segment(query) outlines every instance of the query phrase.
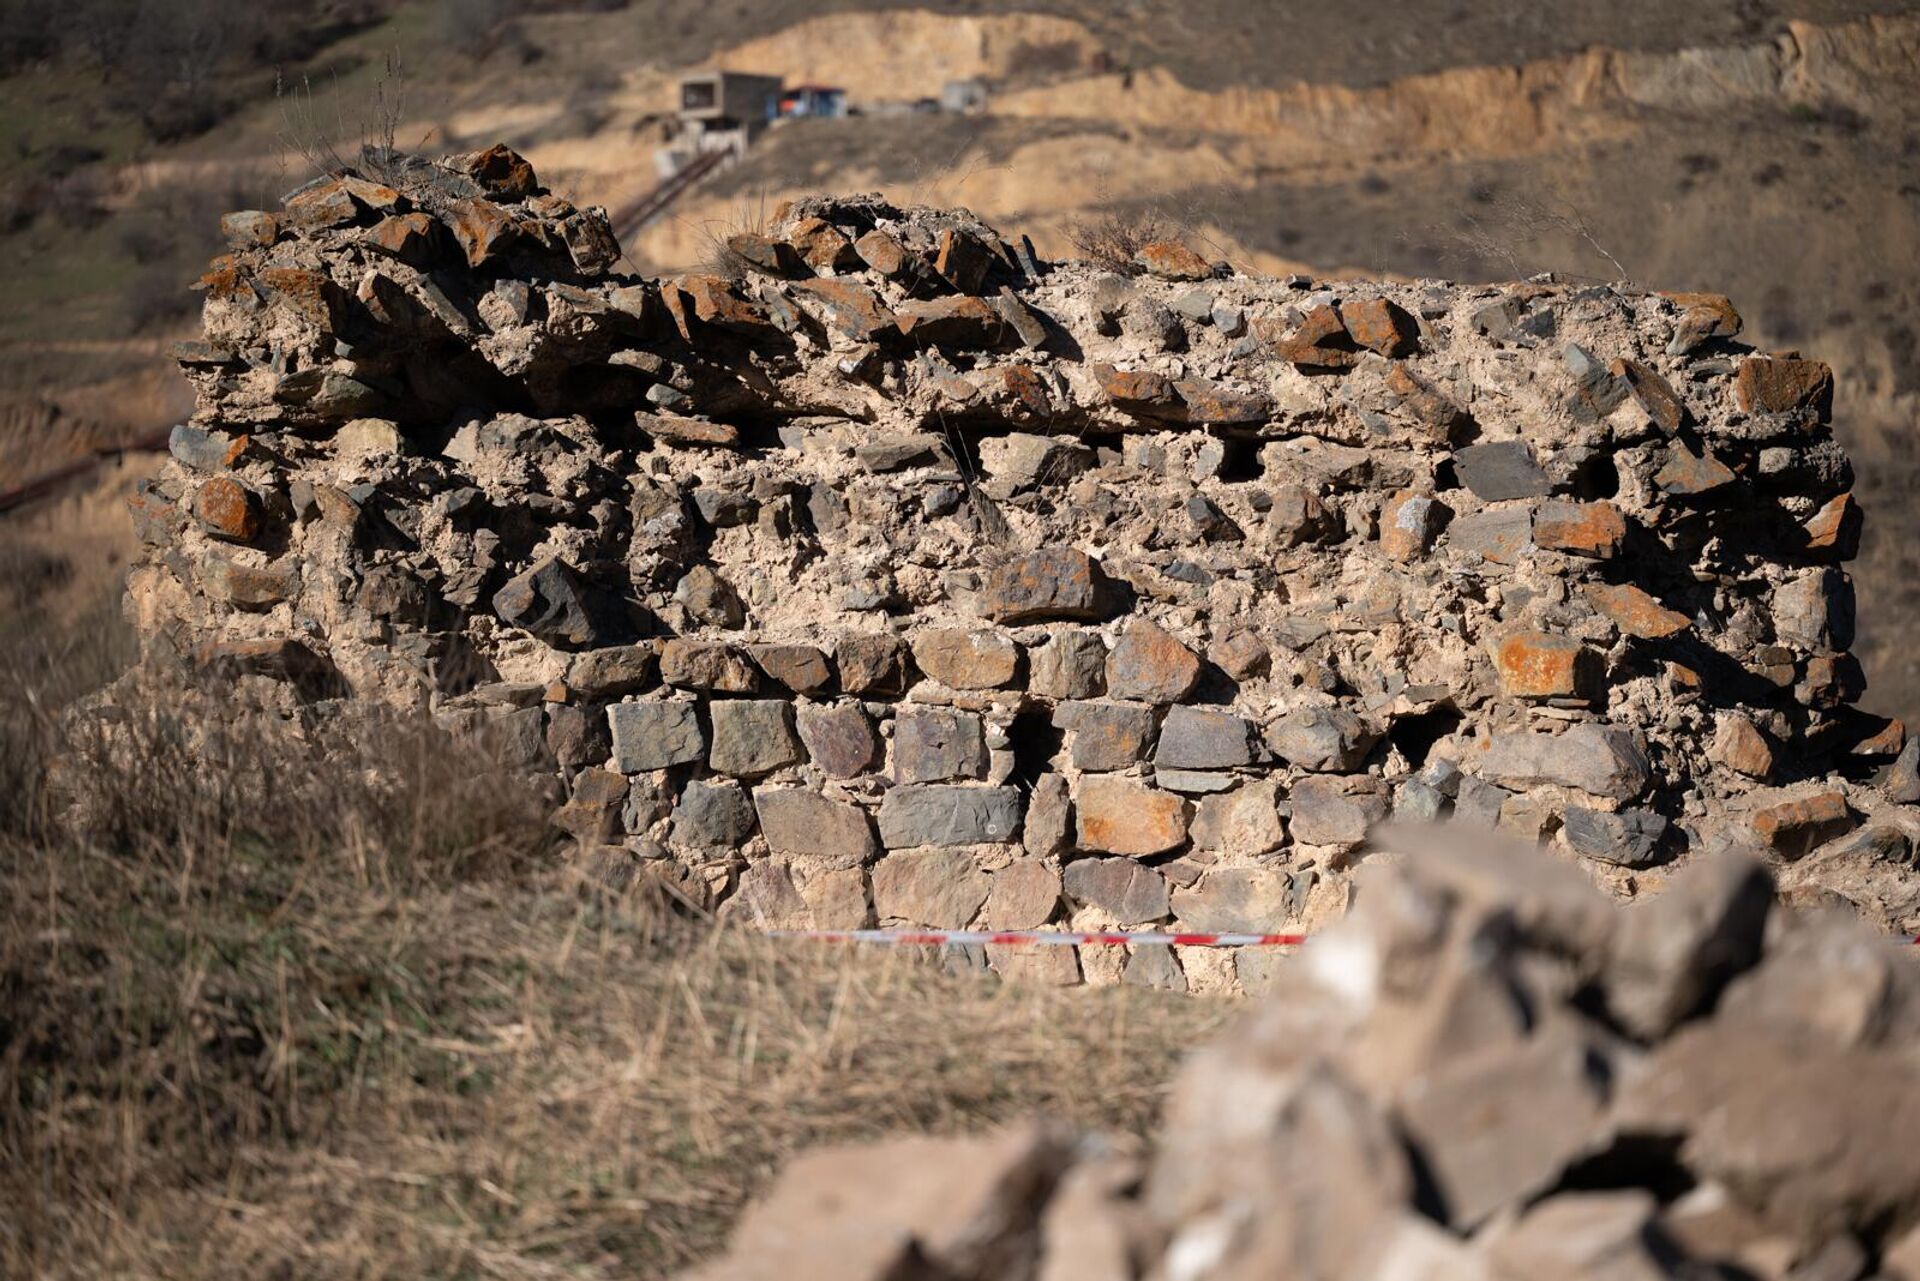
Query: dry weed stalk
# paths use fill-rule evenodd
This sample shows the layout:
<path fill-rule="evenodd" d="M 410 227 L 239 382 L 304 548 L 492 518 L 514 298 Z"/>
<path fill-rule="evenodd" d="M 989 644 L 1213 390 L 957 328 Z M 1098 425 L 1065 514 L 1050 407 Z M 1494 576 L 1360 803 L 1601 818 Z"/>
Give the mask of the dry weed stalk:
<path fill-rule="evenodd" d="M 333 87 L 334 119 L 325 122 L 316 103 L 310 78 L 303 75 L 297 84 L 290 84 L 276 73 L 275 92 L 281 115 L 280 145 L 297 154 L 316 175 L 337 176 L 355 172 L 390 185 L 399 179 L 398 133 L 405 114 L 408 84 L 404 65 L 398 53 L 390 51 L 383 56 L 382 69 L 360 111 L 349 116 L 337 78 Z M 338 148 L 346 139 L 354 139 L 357 159 L 349 160 Z"/>
<path fill-rule="evenodd" d="M 1072 220 L 1067 227 L 1068 238 L 1079 256 L 1121 274 L 1136 276 L 1142 269 L 1137 260 L 1138 252 L 1147 245 L 1158 242 L 1183 240 L 1185 231 L 1179 223 L 1153 208 L 1139 209 L 1109 209 L 1088 218 Z"/>
<path fill-rule="evenodd" d="M 1487 217 L 1467 211 L 1455 225 L 1430 224 L 1425 235 L 1440 248 L 1451 248 L 1487 264 L 1502 264 L 1507 278 L 1518 279 L 1533 273 L 1521 260 L 1519 246 L 1554 237 L 1582 242 L 1592 254 L 1605 259 L 1613 267 L 1615 281 L 1629 281 L 1633 278 L 1622 262 L 1602 244 L 1585 213 L 1573 200 L 1559 199 L 1547 202 L 1516 194 L 1500 197 Z M 1569 273 L 1584 279 L 1582 273 Z"/>

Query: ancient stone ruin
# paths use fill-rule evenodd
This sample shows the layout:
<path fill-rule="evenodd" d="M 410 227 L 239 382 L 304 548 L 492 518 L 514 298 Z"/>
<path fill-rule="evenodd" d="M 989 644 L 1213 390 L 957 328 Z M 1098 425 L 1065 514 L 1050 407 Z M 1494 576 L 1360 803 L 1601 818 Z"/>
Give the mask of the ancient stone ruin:
<path fill-rule="evenodd" d="M 1760 852 L 1791 892 L 1839 894 L 1883 929 L 1919 924 L 1920 743 L 1859 710 L 1848 560 L 1860 534 L 1848 462 L 1828 428 L 1832 377 L 1818 361 L 1746 349 L 1727 299 L 1540 281 L 1492 287 L 1250 277 L 1175 243 L 1147 243 L 1133 261 L 1049 263 L 960 210 L 900 209 L 875 196 L 803 201 L 717 247 L 713 270 L 659 281 L 621 275 L 604 215 L 544 191 L 522 158 L 500 148 L 441 161 L 379 156 L 378 177 L 327 177 L 224 224 L 232 248 L 205 275 L 205 338 L 180 353 L 199 406 L 135 511 L 147 552 L 129 587 L 151 668 L 180 664 L 231 683 L 234 700 L 314 717 L 417 710 L 567 791 L 556 820 L 607 875 L 653 877 L 688 901 L 780 926 L 1299 928 L 1345 910 L 1351 860 L 1381 819 L 1445 820 L 1538 838 L 1626 896 L 1722 846 Z M 1047 951 L 988 957 L 1041 978 L 1215 989 L 1258 984 L 1271 953 Z"/>
<path fill-rule="evenodd" d="M 1149 1151 L 1033 1123 L 979 1138 L 909 1137 L 800 1155 L 737 1223 L 728 1255 L 687 1275 L 689 1281 L 761 1281 L 828 1276 L 853 1281 L 1659 1281 L 1662 1277 L 1762 1281 L 1920 1281 L 1920 970 L 1898 945 L 1837 911 L 1772 913 L 1770 875 L 1744 855 L 1696 858 L 1663 894 L 1621 910 L 1570 869 L 1529 848 L 1436 847 L 1427 833 L 1394 869 L 1368 859 L 1353 915 L 1310 941 L 1267 999 L 1181 1070 Z"/>

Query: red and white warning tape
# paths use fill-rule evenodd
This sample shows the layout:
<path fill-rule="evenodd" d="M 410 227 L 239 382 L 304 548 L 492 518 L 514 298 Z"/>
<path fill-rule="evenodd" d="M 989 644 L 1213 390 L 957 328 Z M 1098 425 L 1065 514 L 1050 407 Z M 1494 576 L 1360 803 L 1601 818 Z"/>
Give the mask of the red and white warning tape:
<path fill-rule="evenodd" d="M 1307 942 L 1306 933 L 1211 933 L 1098 931 L 1086 932 L 1030 930 L 1003 931 L 886 929 L 852 930 L 768 930 L 770 937 L 830 942 L 875 943 L 897 945 L 1029 945 L 1054 946 L 1128 946 L 1161 945 L 1208 947 L 1293 947 Z M 1895 935 L 1896 942 L 1920 947 L 1920 935 Z"/>
<path fill-rule="evenodd" d="M 953 930 L 866 929 L 838 931 L 802 930 L 770 930 L 772 937 L 805 939 L 828 942 L 855 942 L 906 945 L 1015 945 L 1092 946 L 1164 945 L 1213 947 L 1228 946 L 1297 946 L 1307 941 L 1305 933 L 1200 933 L 1099 931 L 1085 932 L 1028 930 L 999 931 Z"/>

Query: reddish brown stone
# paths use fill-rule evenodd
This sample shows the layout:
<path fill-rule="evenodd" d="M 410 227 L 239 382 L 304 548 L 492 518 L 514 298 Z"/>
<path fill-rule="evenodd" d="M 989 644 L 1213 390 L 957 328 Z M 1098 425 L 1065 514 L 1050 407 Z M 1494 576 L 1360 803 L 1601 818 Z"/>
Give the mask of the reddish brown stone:
<path fill-rule="evenodd" d="M 1338 313 L 1346 332 L 1360 346 L 1385 356 L 1397 358 L 1410 354 L 1417 349 L 1419 338 L 1418 322 L 1412 315 L 1389 299 L 1377 298 L 1341 303 Z"/>
<path fill-rule="evenodd" d="M 251 298 L 252 294 L 245 278 L 235 265 L 230 255 L 220 255 L 210 262 L 209 270 L 196 280 L 194 288 L 206 293 L 209 297 L 223 301 L 238 301 Z"/>
<path fill-rule="evenodd" d="M 241 210 L 222 215 L 220 223 L 223 236 L 228 244 L 236 248 L 263 247 L 273 244 L 280 231 L 281 221 L 275 214 L 257 210 Z"/>
<path fill-rule="evenodd" d="M 1754 811 L 1750 817 L 1751 828 L 1766 846 L 1788 859 L 1800 858 L 1828 840 L 1849 830 L 1854 825 L 1844 795 L 1837 791 L 1824 791 L 1807 796 L 1781 801 Z"/>
<path fill-rule="evenodd" d="M 799 256 L 789 244 L 757 233 L 743 232 L 729 236 L 726 242 L 727 255 L 731 260 L 747 269 L 766 275 L 784 278 L 800 273 L 801 265 Z"/>
<path fill-rule="evenodd" d="M 669 296 L 677 292 L 690 303 L 693 316 L 708 325 L 750 336 L 764 335 L 774 328 L 764 307 L 741 296 L 729 281 L 710 275 L 691 275 L 680 278 L 665 294 Z"/>
<path fill-rule="evenodd" d="M 970 233 L 956 228 L 947 228 L 941 233 L 934 265 L 936 272 L 962 294 L 977 294 L 992 263 L 992 252 Z"/>
<path fill-rule="evenodd" d="M 324 333 L 333 333 L 336 327 L 341 300 L 340 291 L 327 276 L 319 272 L 295 268 L 269 268 L 259 273 L 258 280 L 273 293 L 274 301 Z"/>
<path fill-rule="evenodd" d="M 1265 675 L 1271 668 L 1271 651 L 1264 641 L 1252 630 L 1242 628 L 1212 642 L 1207 651 L 1207 658 L 1235 680 L 1246 680 Z"/>
<path fill-rule="evenodd" d="M 1182 242 L 1175 240 L 1157 240 L 1144 245 L 1136 252 L 1135 261 L 1151 275 L 1170 280 L 1198 280 L 1210 277 L 1213 269 L 1206 259 Z"/>
<path fill-rule="evenodd" d="M 298 684 L 326 686 L 334 675 L 327 660 L 300 640 L 285 637 L 250 640 L 215 641 L 198 646 L 191 655 L 195 666 L 221 672 L 265 676 Z"/>
<path fill-rule="evenodd" d="M 1534 631 L 1523 631 L 1509 636 L 1497 646 L 1494 657 L 1503 690 L 1510 696 L 1529 698 L 1584 698 L 1592 690 L 1598 675 L 1598 654 L 1577 639 Z"/>
<path fill-rule="evenodd" d="M 1774 755 L 1772 745 L 1762 731 L 1743 715 L 1729 714 L 1720 721 L 1708 750 L 1708 759 L 1753 778 L 1763 780 L 1770 776 L 1774 767 Z"/>
<path fill-rule="evenodd" d="M 1674 355 L 1692 351 L 1710 339 L 1734 337 L 1741 332 L 1743 321 L 1729 299 L 1723 295 L 1703 293 L 1674 292 L 1662 294 L 1682 309 L 1673 344 Z"/>
<path fill-rule="evenodd" d="M 879 229 L 874 229 L 863 234 L 853 243 L 857 254 L 871 269 L 888 278 L 899 276 L 908 270 L 909 254 L 893 236 Z"/>
<path fill-rule="evenodd" d="M 691 300 L 678 286 L 671 282 L 663 282 L 660 288 L 661 301 L 682 340 L 692 342 L 694 334 L 694 319 Z"/>
<path fill-rule="evenodd" d="M 155 489 L 150 481 L 142 483 L 128 498 L 127 503 L 136 535 L 142 542 L 151 545 L 160 545 L 171 541 L 183 523 L 178 507 Z"/>
<path fill-rule="evenodd" d="M 454 163 L 490 194 L 496 197 L 509 200 L 524 199 L 538 192 L 538 181 L 532 166 L 522 156 L 503 144 L 497 144 L 487 149 L 458 158 Z"/>
<path fill-rule="evenodd" d="M 416 267 L 426 267 L 432 260 L 432 242 L 435 220 L 426 213 L 416 212 L 386 217 L 369 233 L 369 242 L 372 247 Z"/>
<path fill-rule="evenodd" d="M 1314 368 L 1346 369 L 1358 364 L 1360 352 L 1348 333 L 1337 311 L 1330 305 L 1321 305 L 1310 311 L 1292 334 L 1274 340 L 1274 348 L 1279 357 L 1296 365 Z"/>
<path fill-rule="evenodd" d="M 1675 444 L 1670 451 L 1667 462 L 1654 477 L 1655 483 L 1663 492 L 1676 496 L 1689 497 L 1712 492 L 1732 482 L 1734 478 L 1731 470 L 1714 458 L 1695 456 L 1685 445 Z"/>
<path fill-rule="evenodd" d="M 660 676 L 667 684 L 687 688 L 734 693 L 752 692 L 758 686 L 757 671 L 742 652 L 730 645 L 675 638 L 666 642 L 660 654 Z"/>
<path fill-rule="evenodd" d="M 856 702 L 825 704 L 800 703 L 797 709 L 797 729 L 811 762 L 831 778 L 850 778 L 866 772 L 873 764 L 879 752 L 879 743 L 865 713 Z"/>
<path fill-rule="evenodd" d="M 207 592 L 214 599 L 246 609 L 265 609 L 291 598 L 298 592 L 300 580 L 298 570 L 290 567 L 262 568 L 243 565 L 218 557 L 209 557 L 201 566 L 201 578 Z"/>
<path fill-rule="evenodd" d="M 1174 384 L 1174 389 L 1185 406 L 1185 419 L 1191 423 L 1217 425 L 1245 425 L 1263 423 L 1273 415 L 1273 405 L 1269 397 L 1260 392 L 1238 392 L 1206 379 L 1188 378 Z"/>
<path fill-rule="evenodd" d="M 1625 517 L 1613 503 L 1602 500 L 1585 503 L 1551 501 L 1544 503 L 1534 514 L 1532 532 L 1534 544 L 1543 549 L 1598 559 L 1612 559 L 1622 550 L 1627 531 Z"/>
<path fill-rule="evenodd" d="M 840 635 L 834 647 L 834 658 L 843 691 L 850 694 L 900 694 L 905 686 L 901 640 L 885 632 Z"/>
<path fill-rule="evenodd" d="M 1471 420 L 1465 411 L 1410 370 L 1405 364 L 1395 363 L 1389 371 L 1385 379 L 1387 390 L 1399 399 L 1401 406 L 1421 429 L 1427 438 L 1436 443 L 1451 444 Z"/>
<path fill-rule="evenodd" d="M 911 645 L 916 664 L 927 676 L 953 689 L 970 690 L 1001 688 L 1012 683 L 1018 671 L 1020 648 L 1000 632 L 959 628 L 936 628 L 920 632 L 912 638 Z"/>
<path fill-rule="evenodd" d="M 1115 775 L 1089 775 L 1082 777 L 1074 793 L 1075 843 L 1079 849 L 1140 857 L 1159 853 L 1179 847 L 1186 840 L 1191 811 L 1190 804 L 1178 795 Z"/>
<path fill-rule="evenodd" d="M 668 414 L 654 413 L 642 410 L 635 413 L 636 425 L 652 438 L 674 444 L 734 448 L 740 444 L 740 430 L 733 425 Z"/>
<path fill-rule="evenodd" d="M 820 300 L 824 307 L 826 323 L 846 336 L 859 341 L 871 341 L 899 327 L 898 318 L 874 290 L 853 280 L 824 279 L 804 282 L 795 288 Z"/>
<path fill-rule="evenodd" d="M 1407 563 L 1426 554 L 1451 514 L 1451 510 L 1431 496 L 1411 490 L 1402 490 L 1391 496 L 1380 514 L 1380 547 L 1391 559 Z"/>
<path fill-rule="evenodd" d="M 986 926 L 995 930 L 1035 929 L 1049 921 L 1058 905 L 1062 887 L 1060 873 L 1038 858 L 1019 858 L 994 874 L 986 908 Z"/>
<path fill-rule="evenodd" d="M 613 771 L 598 768 L 583 770 L 573 777 L 569 801 L 551 816 L 551 823 L 579 840 L 595 843 L 613 840 L 617 835 L 621 806 L 627 795 L 630 785 L 627 776 Z"/>
<path fill-rule="evenodd" d="M 1130 622 L 1116 647 L 1108 654 L 1106 668 L 1108 693 L 1115 698 L 1162 704 L 1178 702 L 1190 693 L 1199 678 L 1201 666 L 1198 656 L 1168 632 L 1146 619 L 1136 618 Z"/>
<path fill-rule="evenodd" d="M 1736 375 L 1735 398 L 1738 408 L 1746 412 L 1789 413 L 1804 409 L 1815 409 L 1824 421 L 1831 404 L 1833 381 L 1831 368 L 1823 362 L 1787 357 L 1752 356 L 1743 361 Z"/>
<path fill-rule="evenodd" d="M 340 180 L 348 192 L 361 206 L 379 215 L 385 215 L 401 212 L 408 203 L 407 198 L 394 188 L 385 184 L 348 174 Z"/>
<path fill-rule="evenodd" d="M 358 216 L 358 209 L 345 185 L 336 178 L 303 188 L 284 203 L 284 208 L 288 222 L 301 230 L 312 231 L 350 223 Z"/>
<path fill-rule="evenodd" d="M 1054 417 L 1056 410 L 1046 383 L 1031 365 L 1009 365 L 989 371 L 986 377 L 997 382 L 997 387 L 990 383 L 987 389 L 993 401 L 1007 410 L 1011 416 L 1021 421 L 1048 420 Z"/>
<path fill-rule="evenodd" d="M 790 645 L 757 645 L 748 647 L 749 655 L 766 675 L 787 688 L 799 693 L 813 693 L 825 689 L 832 681 L 832 672 L 825 654 L 815 646 L 794 644 Z"/>
<path fill-rule="evenodd" d="M 1817 654 L 1807 659 L 1804 677 L 1795 689 L 1796 700 L 1807 706 L 1830 710 L 1858 699 L 1864 692 L 1864 674 L 1857 659 L 1852 654 Z"/>
<path fill-rule="evenodd" d="M 518 234 L 511 217 L 499 206 L 488 200 L 472 198 L 450 203 L 446 216 L 447 224 L 471 266 L 477 268 L 488 262 Z"/>
<path fill-rule="evenodd" d="M 1883 722 L 1862 735 L 1850 750 L 1853 755 L 1866 756 L 1896 756 L 1906 743 L 1903 720 L 1896 718 L 1886 718 Z"/>
<path fill-rule="evenodd" d="M 1829 501 L 1803 525 L 1806 540 L 1805 551 L 1811 556 L 1835 560 L 1849 560 L 1857 554 L 1864 521 L 1860 506 L 1849 492 L 1838 495 Z"/>
<path fill-rule="evenodd" d="M 1685 405 L 1667 380 L 1654 369 L 1640 361 L 1620 358 L 1610 362 L 1610 372 L 1626 384 L 1630 393 L 1655 424 L 1668 433 L 1676 432 L 1686 420 Z"/>
<path fill-rule="evenodd" d="M 1160 374 L 1144 370 L 1122 370 L 1106 364 L 1095 363 L 1088 367 L 1111 403 L 1129 413 L 1166 417 L 1177 411 L 1180 403 L 1175 393 L 1172 381 Z"/>
<path fill-rule="evenodd" d="M 1015 624 L 1053 619 L 1100 618 L 1107 603 L 1108 580 L 1096 561 L 1084 552 L 1070 547 L 1042 548 L 1007 562 L 991 572 L 983 598 L 983 613 L 997 621 Z"/>
<path fill-rule="evenodd" d="M 795 224 L 788 234 L 787 240 L 805 262 L 818 271 L 847 271 L 857 268 L 861 261 L 852 241 L 833 225 L 819 218 L 806 218 Z"/>
<path fill-rule="evenodd" d="M 622 253 L 604 209 L 595 207 L 570 214 L 559 222 L 559 232 L 574 266 L 584 274 L 592 276 L 603 274 L 618 262 Z"/>
<path fill-rule="evenodd" d="M 1640 639 L 1659 639 L 1674 635 L 1690 626 L 1690 621 L 1686 615 L 1666 608 L 1642 589 L 1629 584 L 1613 585 L 1590 582 L 1584 589 L 1590 603 L 1624 633 Z"/>
<path fill-rule="evenodd" d="M 211 535 L 230 541 L 246 543 L 259 536 L 263 522 L 261 503 L 257 495 L 232 477 L 218 476 L 203 483 L 193 497 L 193 513 L 203 528 Z"/>
<path fill-rule="evenodd" d="M 999 342 L 1006 328 L 1005 322 L 994 308 L 984 300 L 969 296 L 952 296 L 934 299 L 909 300 L 896 309 L 896 323 L 900 333 L 917 342 L 963 347 L 985 347 Z"/>

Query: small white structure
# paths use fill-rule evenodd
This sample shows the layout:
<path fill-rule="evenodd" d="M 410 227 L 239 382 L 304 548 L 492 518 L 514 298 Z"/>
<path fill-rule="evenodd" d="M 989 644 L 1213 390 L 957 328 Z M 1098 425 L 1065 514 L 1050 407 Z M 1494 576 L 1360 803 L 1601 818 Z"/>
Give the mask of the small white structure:
<path fill-rule="evenodd" d="M 978 79 L 948 81 L 942 88 L 939 99 L 940 109 L 948 114 L 979 114 L 986 111 L 990 95 L 988 86 L 985 81 Z"/>

